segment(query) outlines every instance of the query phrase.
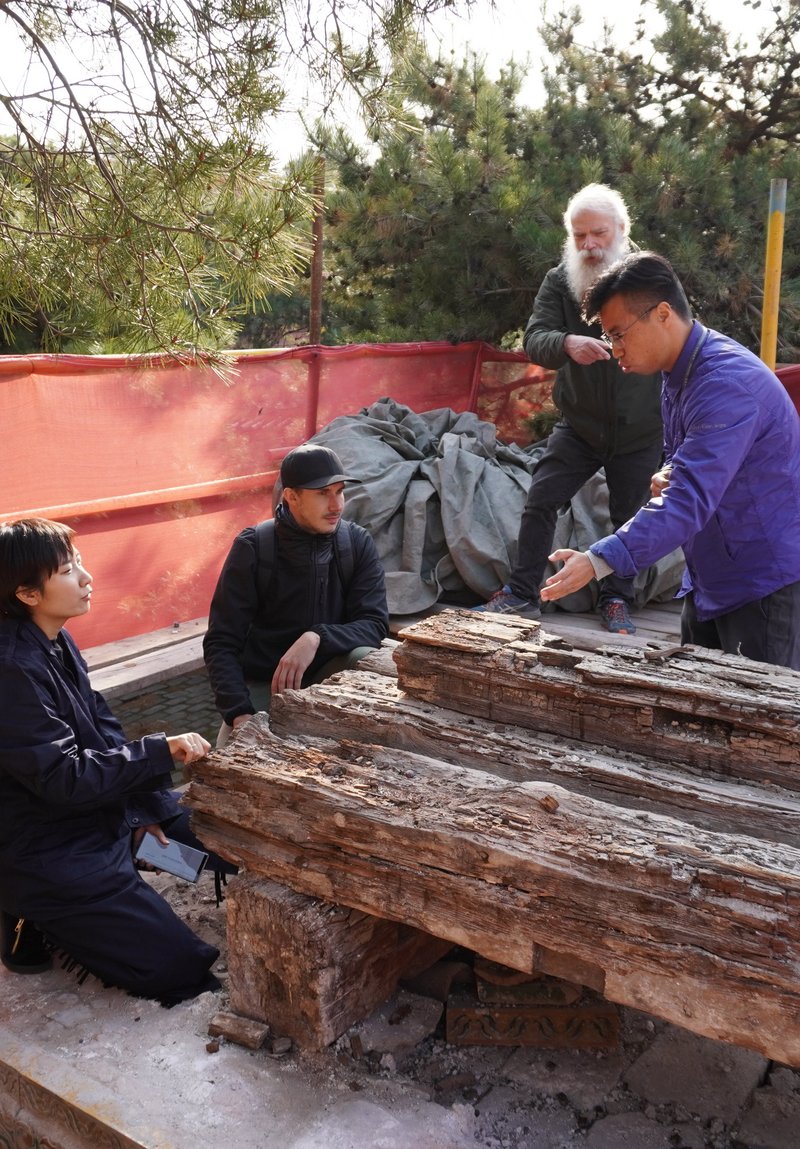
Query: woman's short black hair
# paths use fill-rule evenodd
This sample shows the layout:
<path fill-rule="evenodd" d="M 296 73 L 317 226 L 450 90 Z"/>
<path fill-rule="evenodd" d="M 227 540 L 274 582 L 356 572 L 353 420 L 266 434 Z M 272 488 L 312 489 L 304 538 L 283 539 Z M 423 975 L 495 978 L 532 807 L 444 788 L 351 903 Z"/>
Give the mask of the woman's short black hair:
<path fill-rule="evenodd" d="M 30 616 L 30 608 L 17 597 L 17 590 L 21 587 L 42 590 L 46 580 L 72 558 L 74 530 L 64 524 L 41 518 L 28 518 L 0 524 L 0 617 L 13 618 L 26 618 Z"/>
<path fill-rule="evenodd" d="M 632 310 L 644 310 L 665 300 L 683 320 L 691 321 L 691 309 L 683 287 L 669 261 L 654 252 L 633 252 L 615 263 L 601 274 L 586 294 L 583 301 L 583 316 L 587 324 L 597 322 L 602 307 L 613 297 L 623 294 L 630 302 Z"/>

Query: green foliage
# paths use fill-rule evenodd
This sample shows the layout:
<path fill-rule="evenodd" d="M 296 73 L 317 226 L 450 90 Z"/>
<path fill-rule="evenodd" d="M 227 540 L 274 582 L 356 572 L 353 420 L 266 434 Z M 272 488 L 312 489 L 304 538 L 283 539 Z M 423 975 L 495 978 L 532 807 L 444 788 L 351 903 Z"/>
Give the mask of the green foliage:
<path fill-rule="evenodd" d="M 18 349 L 20 332 L 35 330 L 45 350 L 145 351 L 164 346 L 181 352 L 228 346 L 240 319 L 263 294 L 288 285 L 305 254 L 298 223 L 311 202 L 299 177 L 281 182 L 271 174 L 268 156 L 243 153 L 237 138 L 202 149 L 185 145 L 182 155 L 152 157 L 145 164 L 141 151 L 130 152 L 126 141 L 107 128 L 96 136 L 110 155 L 111 184 L 84 152 L 43 157 L 0 144 L 0 179 L 5 225 L 0 231 L 0 329 L 7 346 Z"/>
<path fill-rule="evenodd" d="M 601 45 L 581 45 L 578 15 L 563 11 L 543 25 L 542 34 L 552 62 L 545 76 L 545 106 L 534 110 L 519 107 L 519 73 L 512 64 L 497 82 L 489 81 L 475 56 L 458 65 L 429 57 L 421 48 L 397 61 L 387 86 L 402 111 L 402 124 L 379 134 L 377 158 L 370 158 L 342 134 L 321 134 L 318 141 L 334 171 L 327 201 L 327 338 L 339 340 L 482 338 L 499 345 L 526 320 L 543 274 L 559 259 L 564 237 L 561 215 L 569 195 L 595 179 L 619 188 L 634 217 L 633 239 L 671 258 L 701 318 L 758 351 L 770 180 L 781 177 L 789 180 L 779 358 L 790 362 L 800 357 L 800 209 L 800 7 L 795 0 L 770 7 L 772 23 L 750 56 L 707 16 L 700 0 L 643 0 L 643 8 L 660 12 L 664 28 L 648 45 L 642 19 L 633 45 L 620 45 L 610 34 Z"/>
<path fill-rule="evenodd" d="M 321 0 L 312 22 L 302 0 L 131 0 L 5 0 L 0 7 L 0 35 L 17 36 L 28 63 L 27 81 L 19 91 L 0 99 L 11 134 L 0 142 L 0 349 L 139 351 L 167 349 L 181 354 L 229 346 L 244 317 L 277 293 L 287 292 L 309 261 L 312 202 L 311 163 L 281 175 L 260 139 L 265 121 L 279 112 L 283 98 L 281 75 L 286 53 L 298 57 L 330 91 L 347 82 L 367 101 L 376 124 L 385 113 L 376 79 L 384 46 L 401 43 L 410 21 L 448 0 Z"/>
<path fill-rule="evenodd" d="M 517 103 L 520 75 L 511 67 L 500 86 L 489 82 L 476 59 L 457 66 L 431 60 L 418 51 L 396 69 L 390 81 L 395 98 L 402 95 L 403 123 L 380 139 L 380 156 L 372 163 L 341 134 L 320 135 L 319 143 L 337 172 L 335 189 L 327 196 L 327 329 L 357 340 L 501 338 L 513 309 L 529 293 L 518 238 L 536 201 L 517 161 L 523 114 Z"/>
<path fill-rule="evenodd" d="M 641 244 L 664 253 L 673 262 L 701 319 L 759 350 L 770 180 L 786 177 L 790 187 L 783 266 L 788 283 L 800 273 L 800 214 L 796 198 L 800 193 L 800 6 L 795 1 L 770 6 L 773 25 L 761 35 L 759 52 L 749 55 L 706 15 L 702 3 L 689 0 L 645 0 L 645 7 L 658 10 L 664 21 L 663 31 L 647 46 L 641 20 L 638 41 L 630 48 L 617 46 L 610 37 L 599 47 L 579 45 L 579 24 L 562 17 L 545 26 L 542 35 L 558 61 L 550 84 L 545 114 L 560 122 L 563 109 L 579 110 L 590 125 L 596 153 L 603 159 L 602 177 L 623 193 L 636 220 L 634 235 Z M 800 344 L 800 312 L 788 291 L 783 297 L 778 359 L 795 361 Z M 580 146 L 576 140 L 561 139 L 561 147 Z"/>

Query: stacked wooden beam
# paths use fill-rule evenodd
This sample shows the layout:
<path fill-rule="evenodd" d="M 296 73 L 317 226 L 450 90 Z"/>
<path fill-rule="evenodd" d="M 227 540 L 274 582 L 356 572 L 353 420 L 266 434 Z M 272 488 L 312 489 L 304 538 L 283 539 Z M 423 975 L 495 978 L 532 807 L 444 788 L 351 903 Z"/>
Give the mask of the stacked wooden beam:
<path fill-rule="evenodd" d="M 404 640 L 395 653 L 401 687 L 411 696 L 470 715 L 646 755 L 796 789 L 800 786 L 798 734 L 800 727 L 800 698 L 798 673 L 699 647 L 602 648 L 595 652 L 577 651 L 521 619 L 460 611 L 442 613 L 400 633 Z"/>
<path fill-rule="evenodd" d="M 200 764 L 188 795 L 197 830 L 207 843 L 251 869 L 296 891 L 420 929 L 520 971 L 550 973 L 599 990 L 608 1000 L 634 1006 L 701 1033 L 745 1045 L 789 1064 L 800 1065 L 800 742 L 800 675 L 705 651 L 648 648 L 577 653 L 522 620 L 446 611 L 407 630 L 395 654 L 399 680 L 359 671 L 274 699 L 271 724 L 257 716 L 227 748 Z"/>

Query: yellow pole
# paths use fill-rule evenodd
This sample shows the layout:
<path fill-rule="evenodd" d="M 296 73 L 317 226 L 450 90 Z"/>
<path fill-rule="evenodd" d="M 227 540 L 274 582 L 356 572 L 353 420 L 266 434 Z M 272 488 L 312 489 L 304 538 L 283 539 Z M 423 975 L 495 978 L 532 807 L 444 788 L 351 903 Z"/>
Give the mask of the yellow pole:
<path fill-rule="evenodd" d="M 761 335 L 760 357 L 773 371 L 776 364 L 776 355 L 779 311 L 781 272 L 787 188 L 787 179 L 772 179 L 770 187 L 770 200 L 767 239 Z"/>

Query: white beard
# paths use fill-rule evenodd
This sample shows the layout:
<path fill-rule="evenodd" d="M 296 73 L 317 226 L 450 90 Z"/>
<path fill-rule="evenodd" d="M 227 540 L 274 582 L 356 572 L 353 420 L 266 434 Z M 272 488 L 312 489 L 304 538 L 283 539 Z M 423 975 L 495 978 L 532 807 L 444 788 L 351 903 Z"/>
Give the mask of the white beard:
<path fill-rule="evenodd" d="M 591 253 L 576 249 L 573 238 L 567 237 L 562 252 L 562 259 L 565 265 L 568 284 L 571 292 L 576 301 L 581 304 L 586 293 L 603 271 L 628 253 L 630 249 L 627 237 L 620 237 L 618 241 L 609 248 L 595 251 Z"/>

